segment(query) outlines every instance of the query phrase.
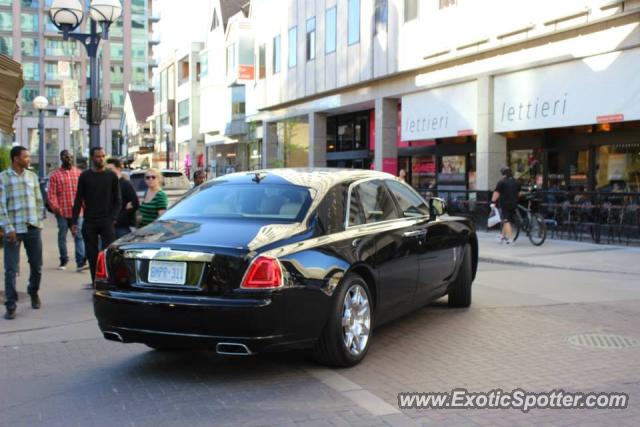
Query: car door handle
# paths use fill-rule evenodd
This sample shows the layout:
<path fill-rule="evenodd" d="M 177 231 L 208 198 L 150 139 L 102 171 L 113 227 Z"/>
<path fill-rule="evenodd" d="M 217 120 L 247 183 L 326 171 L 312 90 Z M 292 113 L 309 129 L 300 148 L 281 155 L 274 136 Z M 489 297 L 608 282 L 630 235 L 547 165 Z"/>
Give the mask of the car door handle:
<path fill-rule="evenodd" d="M 411 231 L 405 232 L 403 233 L 403 237 L 408 238 L 413 238 L 422 237 L 426 236 L 427 232 L 426 230 L 413 230 L 415 231 Z"/>

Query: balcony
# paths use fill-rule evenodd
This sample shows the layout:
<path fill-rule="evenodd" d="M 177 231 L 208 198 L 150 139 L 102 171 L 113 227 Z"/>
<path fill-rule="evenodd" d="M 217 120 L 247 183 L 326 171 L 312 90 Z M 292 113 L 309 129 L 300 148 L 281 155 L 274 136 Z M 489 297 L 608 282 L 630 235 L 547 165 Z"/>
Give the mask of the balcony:
<path fill-rule="evenodd" d="M 149 45 L 159 45 L 161 42 L 160 36 L 153 34 L 148 40 Z"/>
<path fill-rule="evenodd" d="M 161 16 L 160 12 L 156 11 L 154 11 L 149 17 L 149 21 L 152 23 L 156 23 L 160 22 L 161 18 Z"/>
<path fill-rule="evenodd" d="M 225 136 L 246 135 L 248 132 L 248 126 L 243 117 L 242 119 L 235 119 L 227 123 L 225 127 Z"/>

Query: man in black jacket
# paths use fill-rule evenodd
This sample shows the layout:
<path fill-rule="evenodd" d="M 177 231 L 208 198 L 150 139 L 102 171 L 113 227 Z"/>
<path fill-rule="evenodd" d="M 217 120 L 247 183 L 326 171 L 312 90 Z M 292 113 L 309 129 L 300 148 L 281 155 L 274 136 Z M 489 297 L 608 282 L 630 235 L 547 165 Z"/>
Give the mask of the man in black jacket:
<path fill-rule="evenodd" d="M 92 167 L 81 174 L 79 178 L 75 201 L 73 206 L 72 231 L 74 235 L 78 233 L 77 222 L 81 208 L 84 208 L 84 222 L 82 228 L 82 234 L 84 239 L 86 255 L 90 265 L 92 284 L 94 284 L 97 258 L 101 240 L 103 249 L 109 246 L 115 239 L 115 231 L 114 227 L 119 215 L 121 204 L 120 184 L 116 175 L 105 168 L 105 150 L 101 147 L 91 147 L 90 154 Z"/>
<path fill-rule="evenodd" d="M 131 227 L 135 227 L 135 213 L 139 208 L 139 200 L 132 184 L 122 173 L 122 164 L 120 160 L 116 158 L 111 158 L 107 160 L 107 168 L 112 171 L 117 175 L 119 180 L 122 200 L 122 208 L 115 225 L 115 237 L 117 239 L 131 232 Z"/>
<path fill-rule="evenodd" d="M 509 245 L 513 245 L 513 235 L 512 224 L 514 224 L 520 190 L 521 188 L 519 183 L 513 176 L 512 170 L 508 167 L 503 167 L 500 172 L 504 176 L 497 184 L 492 196 L 492 203 L 497 203 L 499 209 L 503 224 L 501 241 L 503 240 Z"/>

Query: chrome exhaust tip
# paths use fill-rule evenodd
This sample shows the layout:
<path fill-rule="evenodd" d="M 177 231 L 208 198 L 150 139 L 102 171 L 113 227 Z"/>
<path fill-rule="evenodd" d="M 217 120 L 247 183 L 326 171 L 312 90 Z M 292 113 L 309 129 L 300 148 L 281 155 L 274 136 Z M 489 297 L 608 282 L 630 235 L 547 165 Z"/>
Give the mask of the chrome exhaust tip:
<path fill-rule="evenodd" d="M 253 354 L 245 344 L 235 343 L 218 343 L 216 346 L 216 353 L 220 355 L 248 356 Z"/>
<path fill-rule="evenodd" d="M 116 332 L 108 331 L 104 331 L 103 334 L 104 338 L 111 341 L 115 341 L 119 342 L 124 343 L 124 341 L 120 334 Z"/>

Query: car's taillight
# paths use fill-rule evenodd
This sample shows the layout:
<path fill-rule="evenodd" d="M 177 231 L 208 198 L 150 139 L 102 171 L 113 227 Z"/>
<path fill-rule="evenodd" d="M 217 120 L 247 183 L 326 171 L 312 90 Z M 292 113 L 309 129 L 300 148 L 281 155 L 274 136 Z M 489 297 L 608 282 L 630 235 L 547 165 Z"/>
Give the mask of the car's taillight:
<path fill-rule="evenodd" d="M 283 286 L 282 273 L 281 265 L 276 258 L 265 256 L 259 256 L 251 263 L 241 285 L 241 288 L 258 289 L 271 289 Z"/>
<path fill-rule="evenodd" d="M 95 276 L 95 280 L 105 281 L 108 279 L 105 255 L 106 250 L 102 250 L 104 251 L 99 252 L 96 264 Z"/>

